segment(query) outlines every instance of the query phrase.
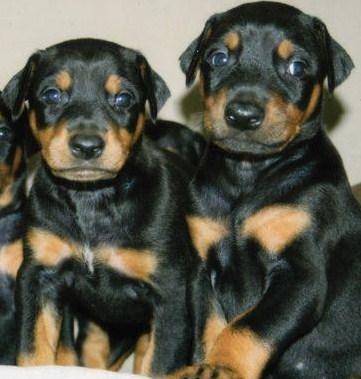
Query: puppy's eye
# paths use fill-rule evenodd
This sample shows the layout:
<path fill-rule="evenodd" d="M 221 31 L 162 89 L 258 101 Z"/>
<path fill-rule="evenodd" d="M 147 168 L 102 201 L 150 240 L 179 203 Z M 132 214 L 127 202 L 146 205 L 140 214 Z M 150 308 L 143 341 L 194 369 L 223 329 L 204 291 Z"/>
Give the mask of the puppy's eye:
<path fill-rule="evenodd" d="M 10 139 L 11 137 L 11 132 L 8 128 L 4 127 L 3 127 L 1 128 L 0 129 L 0 141 L 4 141 Z"/>
<path fill-rule="evenodd" d="M 288 68 L 288 72 L 293 76 L 298 78 L 302 78 L 306 73 L 306 67 L 307 69 L 305 62 L 301 61 L 295 61 L 291 62 Z"/>
<path fill-rule="evenodd" d="M 62 102 L 63 98 L 63 94 L 59 89 L 55 88 L 49 88 L 42 93 L 41 97 L 43 101 L 47 104 L 52 105 L 60 104 Z"/>
<path fill-rule="evenodd" d="M 130 93 L 126 92 L 122 92 L 114 96 L 114 106 L 117 108 L 126 108 L 130 106 L 132 100 L 132 96 Z"/>
<path fill-rule="evenodd" d="M 217 67 L 224 66 L 228 63 L 229 59 L 229 56 L 227 52 L 223 51 L 217 51 L 210 55 L 209 60 L 210 64 L 213 66 Z"/>

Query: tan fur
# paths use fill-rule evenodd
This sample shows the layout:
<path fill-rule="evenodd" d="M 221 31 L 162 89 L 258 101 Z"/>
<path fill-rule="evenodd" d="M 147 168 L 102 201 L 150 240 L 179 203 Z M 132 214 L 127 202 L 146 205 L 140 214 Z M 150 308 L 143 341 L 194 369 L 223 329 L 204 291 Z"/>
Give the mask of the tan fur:
<path fill-rule="evenodd" d="M 148 347 L 145 354 L 144 355 L 141 367 L 140 374 L 139 372 L 140 375 L 151 376 L 152 370 L 152 363 L 154 355 L 155 345 L 155 333 L 154 329 L 152 329 L 149 340 Z"/>
<path fill-rule="evenodd" d="M 17 147 L 11 165 L 4 164 L 4 163 L 0 164 L 0 208 L 4 208 L 11 204 L 13 200 L 13 187 L 20 165 L 22 161 L 22 149 L 19 147 Z"/>
<path fill-rule="evenodd" d="M 118 94 L 121 90 L 121 84 L 122 80 L 118 75 L 114 74 L 111 74 L 107 79 L 104 86 L 106 91 L 110 94 L 114 95 Z"/>
<path fill-rule="evenodd" d="M 192 216 L 187 216 L 187 221 L 190 232 L 191 238 L 196 249 L 197 249 L 198 253 L 202 260 L 206 260 L 208 253 L 210 247 L 216 244 L 228 235 L 229 231 L 227 227 L 224 222 L 216 221 L 206 217 Z"/>
<path fill-rule="evenodd" d="M 34 136 L 41 145 L 41 151 L 42 155 L 52 170 L 56 172 L 65 168 L 71 167 L 73 158 L 69 148 L 69 140 L 70 136 L 67 128 L 67 124 L 64 120 L 54 125 L 48 126 L 43 129 L 38 129 L 36 114 L 34 110 L 31 110 L 29 114 L 29 123 Z"/>
<path fill-rule="evenodd" d="M 215 313 L 213 313 L 207 319 L 204 331 L 203 338 L 203 345 L 204 353 L 206 358 L 208 357 L 212 349 L 217 338 L 221 333 L 228 323 L 221 317 Z"/>
<path fill-rule="evenodd" d="M 150 343 L 150 335 L 151 334 L 147 333 L 141 336 L 137 341 L 134 353 L 133 373 L 136 374 L 140 374 L 142 370 L 143 362 Z"/>
<path fill-rule="evenodd" d="M 56 352 L 56 357 L 55 359 L 56 365 L 63 366 L 77 366 L 78 364 L 78 360 L 76 352 L 72 349 L 63 345 L 64 344 L 59 344 L 59 345 Z"/>
<path fill-rule="evenodd" d="M 17 363 L 20 366 L 54 365 L 55 363 L 56 353 L 59 337 L 61 322 L 59 317 L 51 306 L 47 304 L 40 312 L 36 319 L 34 331 L 34 337 L 33 352 L 26 354 L 21 354 L 18 356 Z"/>
<path fill-rule="evenodd" d="M 64 70 L 63 70 L 58 73 L 57 73 L 55 78 L 56 84 L 60 90 L 65 91 L 69 90 L 72 84 L 72 79 L 70 73 Z"/>
<path fill-rule="evenodd" d="M 126 275 L 132 278 L 138 279 L 147 282 L 151 282 L 151 279 L 157 268 L 158 263 L 154 253 L 149 250 L 140 250 L 128 248 L 101 247 L 97 249 L 97 258 L 101 262 Z"/>
<path fill-rule="evenodd" d="M 279 254 L 291 243 L 304 232 L 311 225 L 311 218 L 310 214 L 301 208 L 289 205 L 280 205 L 282 204 L 269 206 L 258 211 L 247 219 L 243 224 L 241 228 L 241 233 L 243 236 L 253 238 L 268 252 L 272 254 Z"/>
<path fill-rule="evenodd" d="M 280 148 L 281 151 L 286 146 L 298 135 L 301 130 L 301 125 L 305 123 L 311 116 L 315 110 L 320 98 L 322 89 L 320 85 L 316 84 L 312 91 L 308 105 L 304 111 L 300 110 L 295 104 L 287 103 L 280 97 L 276 95 L 271 98 L 266 105 L 265 119 L 259 131 L 257 132 L 263 141 L 271 143 L 278 142 L 284 142 Z"/>
<path fill-rule="evenodd" d="M 224 41 L 225 45 L 231 50 L 235 50 L 240 44 L 240 36 L 237 32 L 231 31 L 225 36 Z"/>
<path fill-rule="evenodd" d="M 226 132 L 228 128 L 224 122 L 223 117 L 226 104 L 227 96 L 227 91 L 224 87 L 220 91 L 213 95 L 205 97 L 204 104 L 204 126 L 207 132 L 211 132 L 216 128 L 218 133 Z"/>
<path fill-rule="evenodd" d="M 18 240 L 8 245 L 2 246 L 0 249 L 0 272 L 5 273 L 9 275 L 15 279 L 18 271 L 23 260 L 23 245 L 21 240 Z"/>
<path fill-rule="evenodd" d="M 50 232 L 40 229 L 34 228 L 29 230 L 26 237 L 26 243 L 32 250 L 34 255 L 34 259 L 41 264 L 48 267 L 56 266 L 57 265 L 64 260 L 74 256 L 78 250 L 73 244 Z"/>
<path fill-rule="evenodd" d="M 277 52 L 279 56 L 283 59 L 287 60 L 288 59 L 294 54 L 295 48 L 293 43 L 289 40 L 285 39 L 279 45 L 277 49 Z"/>
<path fill-rule="evenodd" d="M 88 325 L 86 337 L 82 347 L 82 360 L 85 367 L 93 368 L 106 369 L 108 368 L 108 362 L 110 354 L 110 347 L 109 338 L 106 332 L 99 326 L 91 322 Z"/>
<path fill-rule="evenodd" d="M 206 362 L 212 365 L 218 365 L 227 367 L 239 375 L 240 378 L 245 379 L 259 379 L 265 367 L 271 356 L 272 350 L 271 345 L 264 341 L 251 330 L 246 328 L 239 331 L 234 330 L 230 325 L 222 331 L 213 348 Z"/>
<path fill-rule="evenodd" d="M 10 185 L 7 185 L 3 188 L 1 193 L 0 194 L 0 208 L 4 208 L 10 205 L 12 202 L 14 198 L 13 195 L 12 185 L 8 184 Z"/>

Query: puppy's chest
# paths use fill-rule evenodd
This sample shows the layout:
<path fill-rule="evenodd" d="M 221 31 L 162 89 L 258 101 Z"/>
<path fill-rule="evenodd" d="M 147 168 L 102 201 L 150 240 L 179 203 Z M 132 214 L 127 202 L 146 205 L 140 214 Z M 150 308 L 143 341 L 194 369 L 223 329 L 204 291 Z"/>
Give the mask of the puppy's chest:
<path fill-rule="evenodd" d="M 142 232 L 136 225 L 136 220 L 122 216 L 118 210 L 113 207 L 109 209 L 105 209 L 101 212 L 97 209 L 80 210 L 71 214 L 71 219 L 68 214 L 68 223 L 63 222 L 59 233 L 59 223 L 56 223 L 57 228 L 53 228 L 53 222 L 45 227 L 31 228 L 27 234 L 27 240 L 32 252 L 33 258 L 45 267 L 58 267 L 67 260 L 71 260 L 90 273 L 94 273 L 100 268 L 108 268 L 128 277 L 145 281 L 149 281 L 151 275 L 155 272 L 157 264 L 154 252 L 149 248 L 140 248 L 136 246 L 149 246 L 142 238 Z"/>

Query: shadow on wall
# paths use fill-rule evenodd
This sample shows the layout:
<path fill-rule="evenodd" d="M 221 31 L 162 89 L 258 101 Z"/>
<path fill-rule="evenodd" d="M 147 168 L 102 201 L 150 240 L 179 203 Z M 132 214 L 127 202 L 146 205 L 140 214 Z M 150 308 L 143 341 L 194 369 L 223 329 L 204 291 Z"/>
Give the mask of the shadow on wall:
<path fill-rule="evenodd" d="M 324 99 L 324 114 L 323 119 L 326 126 L 326 130 L 330 133 L 337 128 L 340 123 L 345 112 L 345 108 L 341 100 L 336 95 L 325 92 Z"/>
<path fill-rule="evenodd" d="M 203 107 L 201 93 L 199 86 L 199 83 L 195 84 L 181 99 L 179 105 L 180 111 L 182 115 L 186 122 L 186 125 L 195 131 L 201 133 L 202 131 Z"/>
<path fill-rule="evenodd" d="M 199 83 L 197 83 L 181 98 L 179 106 L 182 115 L 186 121 L 186 125 L 193 130 L 202 133 L 202 118 L 203 106 L 200 92 Z M 334 94 L 329 94 L 325 89 L 324 96 L 324 112 L 323 119 L 328 133 L 332 133 L 340 124 L 343 116 L 345 112 L 345 108 L 342 102 L 338 96 Z"/>

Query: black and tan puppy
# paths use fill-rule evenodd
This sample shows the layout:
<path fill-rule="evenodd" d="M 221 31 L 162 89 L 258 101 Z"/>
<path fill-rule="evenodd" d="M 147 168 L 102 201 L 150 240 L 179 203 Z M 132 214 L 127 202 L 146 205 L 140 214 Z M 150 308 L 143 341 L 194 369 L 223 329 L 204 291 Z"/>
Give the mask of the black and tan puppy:
<path fill-rule="evenodd" d="M 141 371 L 145 374 L 158 375 L 167 373 L 188 362 L 191 337 L 187 304 L 187 286 L 191 256 L 190 244 L 184 214 L 186 195 L 182 169 L 172 165 L 165 152 L 160 151 L 142 136 L 145 117 L 145 103 L 149 103 L 151 117 L 155 119 L 158 111 L 169 96 L 169 91 L 162 79 L 154 72 L 141 54 L 113 43 L 94 39 L 68 41 L 38 52 L 31 56 L 24 69 L 11 80 L 4 91 L 4 96 L 15 118 L 27 101 L 30 127 L 40 145 L 43 162 L 35 178 L 27 209 L 24 261 L 20 271 L 17 289 L 17 301 L 20 335 L 17 361 L 19 365 L 38 365 L 58 363 L 57 353 L 66 351 L 67 346 L 59 346 L 59 336 L 64 307 L 77 314 L 83 315 L 113 336 L 132 342 L 149 327 L 151 338 Z"/>
<path fill-rule="evenodd" d="M 0 348 L 0 364 L 15 364 L 16 352 L 16 342 L 15 303 L 14 292 L 15 294 L 15 279 L 22 260 L 23 253 L 22 248 L 23 224 L 24 189 L 25 167 L 23 158 L 22 137 L 22 131 L 19 125 L 15 125 L 11 120 L 10 112 L 4 104 L 0 94 L 0 337 L 1 341 Z"/>
<path fill-rule="evenodd" d="M 190 85 L 199 69 L 204 97 L 204 125 L 214 145 L 192 185 L 193 205 L 188 218 L 195 244 L 204 263 L 195 286 L 193 299 L 197 312 L 195 361 L 204 363 L 179 373 L 180 377 L 195 378 L 238 377 L 243 379 L 270 378 L 324 378 L 343 379 L 361 376 L 361 320 L 360 316 L 361 270 L 361 211 L 351 192 L 340 157 L 322 127 L 322 91 L 325 78 L 331 91 L 345 80 L 353 67 L 351 59 L 342 47 L 332 39 L 321 21 L 287 5 L 271 2 L 261 2 L 243 5 L 209 19 L 200 37 L 195 40 L 181 57 L 181 65 Z"/>

